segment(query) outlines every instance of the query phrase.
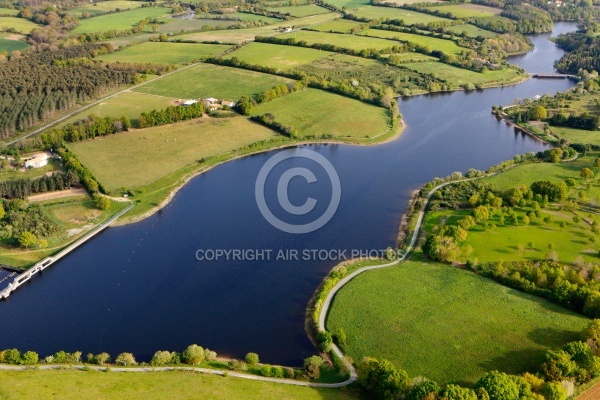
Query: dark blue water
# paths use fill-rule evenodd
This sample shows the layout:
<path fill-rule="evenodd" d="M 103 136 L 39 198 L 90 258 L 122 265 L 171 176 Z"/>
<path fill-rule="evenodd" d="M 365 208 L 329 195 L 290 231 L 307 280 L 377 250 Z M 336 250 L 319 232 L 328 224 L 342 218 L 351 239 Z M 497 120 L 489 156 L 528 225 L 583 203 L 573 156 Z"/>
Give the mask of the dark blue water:
<path fill-rule="evenodd" d="M 147 359 L 157 350 L 183 350 L 188 344 L 197 343 L 215 350 L 222 355 L 241 356 L 250 351 L 258 352 L 265 362 L 295 365 L 315 351 L 304 331 L 305 308 L 313 292 L 333 265 L 334 261 L 196 261 L 197 249 L 298 249 L 383 249 L 394 244 L 400 219 L 411 192 L 434 177 L 474 168 L 483 169 L 518 154 L 543 150 L 545 146 L 498 121 L 490 114 L 491 106 L 510 103 L 514 99 L 566 90 L 572 84 L 565 80 L 530 80 L 520 85 L 477 92 L 430 95 L 401 100 L 400 107 L 408 126 L 403 135 L 391 143 L 370 147 L 339 145 L 307 146 L 324 156 L 332 163 L 340 177 L 342 192 L 340 207 L 331 221 L 321 229 L 305 235 L 283 233 L 270 225 L 260 214 L 254 197 L 254 186 L 259 170 L 275 151 L 230 162 L 194 179 L 181 190 L 167 207 L 156 215 L 134 225 L 109 229 L 17 291 L 5 302 L 0 303 L 0 348 L 16 347 L 35 350 L 45 355 L 59 350 L 91 352 L 106 351 L 114 355 L 123 351 L 133 352 L 141 359 Z M 327 187 L 312 186 L 296 179 L 290 187 L 292 203 L 301 204 L 308 195 L 320 199 L 330 197 Z M 541 54 L 549 65 L 560 51 L 553 47 L 548 55 Z M 266 198 L 274 198 L 275 186 L 271 181 Z M 293 161 L 284 166 L 306 166 L 307 161 Z M 530 58 L 523 56 L 520 62 L 527 63 Z"/>

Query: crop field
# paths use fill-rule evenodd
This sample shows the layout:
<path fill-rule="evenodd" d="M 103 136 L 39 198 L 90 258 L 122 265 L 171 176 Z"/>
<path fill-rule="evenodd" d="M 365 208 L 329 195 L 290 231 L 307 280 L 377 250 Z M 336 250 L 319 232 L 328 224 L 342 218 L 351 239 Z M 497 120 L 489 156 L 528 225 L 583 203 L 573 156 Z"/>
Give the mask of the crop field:
<path fill-rule="evenodd" d="M 257 36 L 273 36 L 281 34 L 277 29 L 283 27 L 287 27 L 291 26 L 300 27 L 315 25 L 334 19 L 339 18 L 339 14 L 335 13 L 326 13 L 297 19 L 290 21 L 286 21 L 271 25 L 256 28 L 240 29 L 236 29 L 217 31 L 213 31 L 194 33 L 180 36 L 176 36 L 178 40 L 207 41 L 216 41 L 226 43 L 239 43 L 252 40 Z"/>
<path fill-rule="evenodd" d="M 285 124 L 295 126 L 301 136 L 315 135 L 319 136 L 329 134 L 339 137 L 363 138 L 367 136 L 371 137 L 385 133 L 388 129 L 388 114 L 386 109 L 366 104 L 356 100 L 315 89 L 302 90 L 255 107 L 253 113 L 255 115 L 270 113 L 274 115 L 275 121 Z"/>
<path fill-rule="evenodd" d="M 144 3 L 141 1 L 113 0 L 109 1 L 102 1 L 81 7 L 77 7 L 73 9 L 68 11 L 69 13 L 79 17 L 84 13 L 88 13 L 92 16 L 110 11 L 133 9 L 141 7 Z"/>
<path fill-rule="evenodd" d="M 4 8 L 0 8 L 0 15 L 5 15 L 14 16 L 18 15 L 19 11 L 20 10 Z"/>
<path fill-rule="evenodd" d="M 139 34 L 131 35 L 112 38 L 102 41 L 102 43 L 110 43 L 115 49 L 124 46 L 128 46 L 132 44 L 146 42 L 152 37 L 156 37 L 156 33 L 141 33 Z"/>
<path fill-rule="evenodd" d="M 589 320 L 543 299 L 516 291 L 474 274 L 457 268 L 440 264 L 410 261 L 398 266 L 364 273 L 350 282 L 336 295 L 327 320 L 327 328 L 331 333 L 343 327 L 347 336 L 347 352 L 355 361 L 367 356 L 388 359 L 399 367 L 406 369 L 410 376 L 424 376 L 442 383 L 453 382 L 471 385 L 484 373 L 491 370 L 519 373 L 537 370 L 542 361 L 544 350 L 578 339 Z"/>
<path fill-rule="evenodd" d="M 570 143 L 589 144 L 598 145 L 600 142 L 600 131 L 589 131 L 581 129 L 571 128 L 567 127 L 563 127 L 551 126 L 551 129 L 555 136 L 566 139 Z"/>
<path fill-rule="evenodd" d="M 322 389 L 272 383 L 187 372 L 116 373 L 108 373 L 93 371 L 58 370 L 54 371 L 32 371 L 0 371 L 0 398 L 15 400 L 35 398 L 44 399 L 55 397 L 64 400 L 78 400 L 83 398 L 109 400 L 156 400 L 169 398 L 186 399 L 218 399 L 225 400 L 250 399 L 273 400 L 285 399 L 294 400 L 352 400 L 360 397 L 348 389 Z"/>
<path fill-rule="evenodd" d="M 5 51 L 9 54 L 16 50 L 20 51 L 29 48 L 29 44 L 23 41 L 19 40 L 14 40 L 4 37 L 0 34 L 0 52 Z"/>
<path fill-rule="evenodd" d="M 134 91 L 175 98 L 187 98 L 191 99 L 211 97 L 236 101 L 244 95 L 253 95 L 260 94 L 278 84 L 290 82 L 290 80 L 282 77 L 240 69 L 209 64 L 200 64 L 138 88 Z"/>
<path fill-rule="evenodd" d="M 421 62 L 417 63 L 407 63 L 402 65 L 412 70 L 426 74 L 434 74 L 438 77 L 447 80 L 454 88 L 469 83 L 487 85 L 492 85 L 515 82 L 519 76 L 515 70 L 508 69 L 504 69 L 496 71 L 488 71 L 484 73 L 480 73 L 456 67 L 439 62 Z"/>
<path fill-rule="evenodd" d="M 443 1 L 441 0 L 429 0 L 425 1 L 417 0 L 388 0 L 385 2 L 392 3 L 398 5 L 408 5 L 418 3 L 435 3 Z"/>
<path fill-rule="evenodd" d="M 301 31 L 297 32 L 292 32 L 284 34 L 278 37 L 285 38 L 293 38 L 299 41 L 302 40 L 310 44 L 318 43 L 335 45 L 341 47 L 355 50 L 372 49 L 380 50 L 392 47 L 398 45 L 398 43 L 390 40 L 360 36 L 333 33 L 306 31 Z"/>
<path fill-rule="evenodd" d="M 365 35 L 371 37 L 375 37 L 399 40 L 418 44 L 422 46 L 427 46 L 433 50 L 438 50 L 450 54 L 459 54 L 464 50 L 468 50 L 468 49 L 458 46 L 454 41 L 441 39 L 427 36 L 409 33 L 388 31 L 375 29 L 369 29 L 363 32 L 360 32 L 360 35 Z"/>
<path fill-rule="evenodd" d="M 447 29 L 460 34 L 463 32 L 467 32 L 468 36 L 472 37 L 476 37 L 481 36 L 485 38 L 492 38 L 498 36 L 498 34 L 494 32 L 482 29 L 474 25 L 470 24 L 462 24 L 464 25 L 459 25 L 447 27 Z"/>
<path fill-rule="evenodd" d="M 437 62 L 438 60 L 437 58 L 423 54 L 414 52 L 409 52 L 407 53 L 402 53 L 394 54 L 395 58 L 398 59 L 400 63 L 404 63 L 425 62 Z"/>
<path fill-rule="evenodd" d="M 19 33 L 24 34 L 28 34 L 34 29 L 41 26 L 23 18 L 13 17 L 0 17 L 0 31 L 5 31 L 9 29 L 13 29 Z"/>
<path fill-rule="evenodd" d="M 310 5 L 295 6 L 279 7 L 267 9 L 270 11 L 277 12 L 284 14 L 288 14 L 294 17 L 304 17 L 313 15 L 329 13 L 331 11 L 325 8 L 312 4 Z"/>
<path fill-rule="evenodd" d="M 230 20 L 202 19 L 185 19 L 177 18 L 163 17 L 156 20 L 159 22 L 158 29 L 158 33 L 164 33 L 168 34 L 173 33 L 178 33 L 182 31 L 196 31 L 201 29 L 205 26 L 217 27 L 217 29 L 224 29 L 236 23 L 236 21 Z M 151 24 L 145 27 L 145 32 L 151 32 L 153 28 Z"/>
<path fill-rule="evenodd" d="M 277 135 L 272 131 L 243 117 L 215 119 L 206 118 L 122 133 L 101 139 L 89 140 L 72 144 L 69 146 L 77 155 L 83 164 L 87 166 L 108 190 L 114 190 L 123 187 L 131 188 L 147 185 L 182 168 L 195 163 L 202 158 L 213 156 L 273 137 Z"/>
<path fill-rule="evenodd" d="M 110 116 L 115 117 L 125 116 L 131 119 L 133 127 L 137 126 L 137 120 L 142 112 L 148 112 L 154 110 L 162 110 L 174 104 L 175 98 L 152 95 L 136 92 L 126 92 L 111 98 L 97 105 L 85 110 L 81 113 L 65 121 L 64 124 L 71 123 L 84 119 L 90 115 L 96 115 L 102 117 Z"/>
<path fill-rule="evenodd" d="M 161 42 L 146 42 L 138 45 L 134 45 L 123 50 L 103 55 L 97 58 L 106 61 L 114 62 L 117 61 L 123 62 L 144 63 L 175 64 L 186 63 L 217 55 L 225 51 L 231 47 L 226 45 L 185 43 Z"/>
<path fill-rule="evenodd" d="M 345 7 L 350 10 L 357 9 L 355 8 L 363 7 L 370 4 L 370 0 L 328 0 L 328 4 L 330 4 L 339 7 L 340 9 L 344 7 Z"/>
<path fill-rule="evenodd" d="M 72 31 L 73 34 L 84 33 L 106 32 L 110 30 L 123 31 L 131 28 L 139 22 L 147 17 L 156 18 L 164 15 L 170 13 L 171 9 L 162 7 L 146 7 L 107 15 L 103 15 L 96 17 L 82 20 L 79 26 Z"/>
<path fill-rule="evenodd" d="M 263 21 L 271 23 L 274 23 L 281 22 L 281 19 L 269 17 L 261 15 L 254 14 L 241 12 L 237 12 L 233 13 L 230 13 L 226 15 L 230 17 L 235 17 L 243 21 Z"/>
<path fill-rule="evenodd" d="M 435 7 L 431 7 L 432 10 L 437 10 L 443 13 L 449 13 L 458 18 L 483 17 L 487 17 L 497 15 L 501 13 L 501 9 L 481 5 L 473 4 L 462 4 L 458 5 L 447 5 Z"/>
<path fill-rule="evenodd" d="M 339 19 L 310 27 L 313 29 L 322 32 L 329 32 L 342 33 L 346 34 L 351 33 L 351 29 L 362 24 L 359 22 L 343 19 Z"/>
<path fill-rule="evenodd" d="M 235 57 L 250 64 L 259 65 L 275 68 L 282 70 L 287 70 L 297 66 L 307 64 L 324 57 L 334 54 L 330 52 L 307 48 L 254 42 L 244 46 L 234 52 L 227 54 L 226 59 Z"/>
<path fill-rule="evenodd" d="M 385 7 L 369 6 L 365 6 L 353 12 L 353 14 L 363 18 L 374 19 L 399 19 L 404 20 L 406 25 L 419 24 L 426 24 L 431 22 L 450 21 L 449 19 L 435 16 L 410 10 Z"/>

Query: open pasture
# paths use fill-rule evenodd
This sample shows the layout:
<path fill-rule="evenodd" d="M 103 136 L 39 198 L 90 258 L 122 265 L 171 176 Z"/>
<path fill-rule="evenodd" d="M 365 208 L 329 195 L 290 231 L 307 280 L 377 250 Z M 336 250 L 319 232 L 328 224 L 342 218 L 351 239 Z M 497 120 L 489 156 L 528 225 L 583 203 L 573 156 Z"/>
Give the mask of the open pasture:
<path fill-rule="evenodd" d="M 227 50 L 231 46 L 224 45 L 192 43 L 156 42 L 146 42 L 138 45 L 134 45 L 123 50 L 103 55 L 98 58 L 102 60 L 113 62 L 121 62 L 171 64 L 177 64 L 186 63 L 217 55 Z"/>
<path fill-rule="evenodd" d="M 298 66 L 307 64 L 335 53 L 307 48 L 292 46 L 288 46 L 264 43 L 255 42 L 244 46 L 237 50 L 228 54 L 225 58 L 228 59 L 235 57 L 250 64 L 265 66 L 282 70 L 287 70 Z"/>
<path fill-rule="evenodd" d="M 157 7 L 145 7 L 127 11 L 105 15 L 87 19 L 81 21 L 79 26 L 72 31 L 73 34 L 104 32 L 112 30 L 121 31 L 130 29 L 142 20 L 149 17 L 153 19 L 167 14 L 171 12 L 171 8 Z"/>

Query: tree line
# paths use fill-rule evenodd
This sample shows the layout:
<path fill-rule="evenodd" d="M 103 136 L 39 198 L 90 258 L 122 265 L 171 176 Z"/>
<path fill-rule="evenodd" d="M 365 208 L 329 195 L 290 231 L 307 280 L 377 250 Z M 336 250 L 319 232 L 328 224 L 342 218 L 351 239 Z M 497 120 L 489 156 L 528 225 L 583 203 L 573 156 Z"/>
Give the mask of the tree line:
<path fill-rule="evenodd" d="M 142 112 L 138 119 L 138 126 L 140 129 L 150 127 L 174 123 L 187 120 L 201 117 L 204 113 L 204 106 L 200 103 L 196 103 L 188 106 L 170 106 L 163 110 L 153 110 L 149 112 Z"/>

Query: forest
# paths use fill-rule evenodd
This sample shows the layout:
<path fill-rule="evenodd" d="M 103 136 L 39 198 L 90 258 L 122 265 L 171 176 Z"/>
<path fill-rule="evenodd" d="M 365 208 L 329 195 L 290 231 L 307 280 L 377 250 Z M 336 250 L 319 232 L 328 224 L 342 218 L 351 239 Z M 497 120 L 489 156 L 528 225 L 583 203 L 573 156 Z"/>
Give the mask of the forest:
<path fill-rule="evenodd" d="M 596 36 L 598 29 L 598 23 L 593 23 L 589 24 L 585 24 L 579 31 L 560 35 L 555 40 L 557 45 L 569 52 L 555 63 L 555 68 L 563 73 L 575 74 L 582 70 L 589 71 L 600 70 L 600 37 Z"/>

